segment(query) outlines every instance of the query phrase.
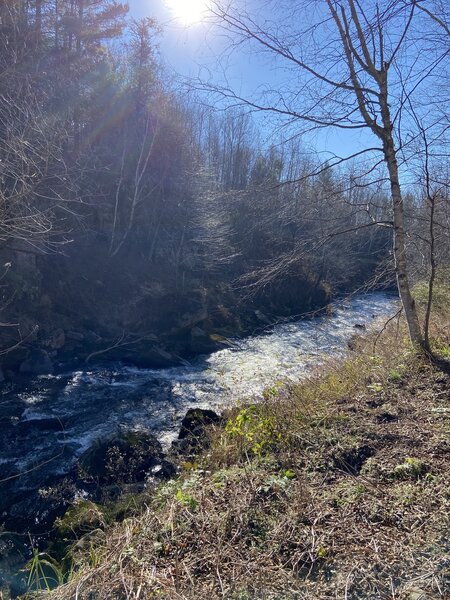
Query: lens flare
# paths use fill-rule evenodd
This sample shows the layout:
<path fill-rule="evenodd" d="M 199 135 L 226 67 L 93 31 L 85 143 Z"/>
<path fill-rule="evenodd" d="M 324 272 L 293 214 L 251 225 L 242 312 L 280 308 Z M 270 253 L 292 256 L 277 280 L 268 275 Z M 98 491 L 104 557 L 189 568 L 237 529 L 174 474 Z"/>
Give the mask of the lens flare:
<path fill-rule="evenodd" d="M 180 20 L 185 25 L 191 25 L 202 21 L 208 8 L 209 0 L 167 0 L 167 5 L 172 12 L 176 19 Z"/>

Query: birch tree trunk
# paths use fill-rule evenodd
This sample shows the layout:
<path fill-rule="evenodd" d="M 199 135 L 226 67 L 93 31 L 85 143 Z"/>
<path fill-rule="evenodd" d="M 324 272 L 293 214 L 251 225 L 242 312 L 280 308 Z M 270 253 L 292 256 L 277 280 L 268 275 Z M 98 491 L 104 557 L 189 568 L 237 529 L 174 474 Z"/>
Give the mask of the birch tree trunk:
<path fill-rule="evenodd" d="M 404 208 L 399 179 L 397 162 L 394 143 L 389 133 L 384 141 L 385 159 L 389 174 L 392 201 L 393 221 L 394 238 L 393 243 L 393 250 L 395 265 L 395 270 L 398 289 L 404 311 L 410 338 L 412 343 L 418 346 L 423 346 L 423 338 L 414 299 L 413 299 L 409 282 L 407 266 L 406 245 L 406 237 L 404 223 Z"/>
<path fill-rule="evenodd" d="M 383 70 L 380 74 L 380 95 L 379 100 L 383 125 L 383 129 L 378 135 L 382 140 L 384 157 L 388 170 L 391 192 L 394 236 L 393 245 L 393 250 L 395 265 L 395 270 L 398 289 L 405 315 L 411 342 L 417 346 L 424 347 L 424 341 L 414 300 L 412 296 L 408 276 L 406 248 L 406 238 L 404 220 L 404 205 L 401 190 L 395 144 L 392 135 L 393 124 L 388 101 L 388 92 L 387 71 Z"/>

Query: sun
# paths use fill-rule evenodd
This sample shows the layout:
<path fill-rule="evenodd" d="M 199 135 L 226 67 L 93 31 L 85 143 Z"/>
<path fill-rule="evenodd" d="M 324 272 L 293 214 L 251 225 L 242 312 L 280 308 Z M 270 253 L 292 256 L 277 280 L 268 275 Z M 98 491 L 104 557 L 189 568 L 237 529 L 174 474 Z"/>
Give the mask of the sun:
<path fill-rule="evenodd" d="M 190 25 L 202 21 L 208 8 L 210 0 L 167 0 L 167 4 L 170 9 L 176 18 L 181 21 L 185 25 Z"/>

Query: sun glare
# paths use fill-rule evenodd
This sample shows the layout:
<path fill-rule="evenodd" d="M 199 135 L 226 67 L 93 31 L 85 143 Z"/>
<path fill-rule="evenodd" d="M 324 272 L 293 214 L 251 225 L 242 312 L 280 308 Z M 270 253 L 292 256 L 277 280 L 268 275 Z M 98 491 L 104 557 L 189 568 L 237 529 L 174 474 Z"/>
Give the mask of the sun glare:
<path fill-rule="evenodd" d="M 185 25 L 190 25 L 202 21 L 208 8 L 209 0 L 167 0 L 167 3 L 174 16 Z"/>

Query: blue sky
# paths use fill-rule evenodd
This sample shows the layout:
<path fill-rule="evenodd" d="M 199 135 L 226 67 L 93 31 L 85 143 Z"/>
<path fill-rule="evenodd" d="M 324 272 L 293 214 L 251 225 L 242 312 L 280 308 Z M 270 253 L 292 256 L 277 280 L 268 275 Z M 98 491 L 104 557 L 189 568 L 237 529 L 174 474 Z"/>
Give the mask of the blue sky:
<path fill-rule="evenodd" d="M 186 27 L 175 17 L 166 0 L 129 0 L 131 16 L 137 17 L 150 16 L 157 19 L 163 30 L 160 41 L 161 56 L 169 71 L 183 77 L 199 77 L 206 81 L 211 75 L 217 80 L 226 77 L 231 87 L 242 95 L 251 96 L 253 91 L 266 84 L 274 86 L 281 85 L 283 75 L 261 55 L 250 54 L 244 50 L 235 50 L 231 55 L 227 52 L 228 42 L 216 27 L 205 22 L 200 22 Z M 362 134 L 348 132 L 344 136 L 330 130 L 303 141 L 306 147 L 342 155 L 351 154 L 362 149 L 364 140 L 367 144 L 367 133 Z M 261 122 L 262 139 L 270 144 L 274 139 L 270 130 Z M 241 0 L 248 6 L 258 7 L 257 0 Z"/>

